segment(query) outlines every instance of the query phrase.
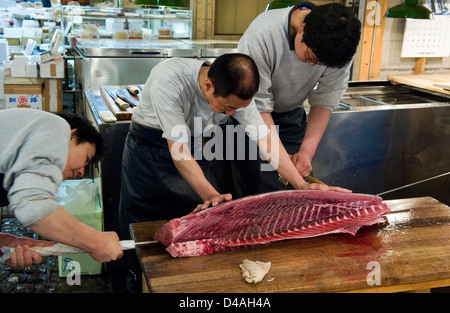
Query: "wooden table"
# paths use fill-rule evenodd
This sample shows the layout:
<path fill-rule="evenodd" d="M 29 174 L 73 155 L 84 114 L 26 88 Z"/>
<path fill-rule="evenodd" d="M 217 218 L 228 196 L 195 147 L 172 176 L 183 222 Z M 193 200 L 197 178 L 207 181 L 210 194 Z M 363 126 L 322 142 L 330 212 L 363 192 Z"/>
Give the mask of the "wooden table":
<path fill-rule="evenodd" d="M 450 88 L 450 73 L 436 73 L 432 74 L 406 74 L 388 75 L 387 78 L 389 80 L 394 84 L 403 84 L 424 89 L 448 95 L 450 95 L 450 90 L 447 88 Z"/>
<path fill-rule="evenodd" d="M 176 259 L 171 257 L 159 243 L 136 249 L 143 269 L 143 291 L 176 293 L 183 292 L 199 293 L 210 292 L 379 292 L 400 292 L 450 286 L 450 208 L 430 197 L 423 197 L 385 201 L 392 210 L 386 215 L 387 223 L 364 227 L 354 236 L 347 234 L 337 234 L 305 239 L 288 240 L 202 256 Z M 273 262 L 269 272 L 260 284 L 250 284 L 244 281 L 239 265 L 245 259 Z M 137 242 L 152 240 L 155 232 L 165 221 L 130 224 L 131 234 Z"/>

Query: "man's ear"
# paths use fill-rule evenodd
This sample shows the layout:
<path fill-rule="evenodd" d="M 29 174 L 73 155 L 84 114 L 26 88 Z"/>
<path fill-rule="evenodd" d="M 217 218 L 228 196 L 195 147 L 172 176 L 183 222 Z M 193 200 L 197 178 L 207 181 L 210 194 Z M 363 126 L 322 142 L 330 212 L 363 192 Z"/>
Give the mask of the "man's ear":
<path fill-rule="evenodd" d="M 214 88 L 215 90 L 214 84 L 208 77 L 205 81 L 205 91 L 209 93 L 210 92 L 214 93 Z"/>
<path fill-rule="evenodd" d="M 79 139 L 78 138 L 77 129 L 71 129 L 71 141 L 72 139 L 76 140 L 76 142 L 77 144 Z"/>
<path fill-rule="evenodd" d="M 298 33 L 302 33 L 304 29 L 305 23 L 304 24 L 303 22 L 299 28 Z"/>

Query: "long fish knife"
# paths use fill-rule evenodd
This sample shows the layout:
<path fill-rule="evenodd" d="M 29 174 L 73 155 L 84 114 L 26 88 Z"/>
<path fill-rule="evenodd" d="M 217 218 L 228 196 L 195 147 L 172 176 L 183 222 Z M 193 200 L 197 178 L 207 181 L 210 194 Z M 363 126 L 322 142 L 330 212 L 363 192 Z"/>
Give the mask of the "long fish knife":
<path fill-rule="evenodd" d="M 114 94 L 112 91 L 106 88 L 103 89 L 106 91 L 106 92 L 113 100 L 118 106 L 121 110 L 125 110 L 130 107 L 130 104 L 124 101 L 115 95 Z"/>
<path fill-rule="evenodd" d="M 116 96 L 122 100 L 126 102 L 133 107 L 137 106 L 139 102 L 140 101 L 136 100 L 133 96 L 132 97 L 128 90 L 124 89 L 118 89 L 116 92 Z"/>
<path fill-rule="evenodd" d="M 315 178 L 309 175 L 309 176 L 306 177 L 306 179 L 313 183 L 322 184 L 322 185 L 326 185 L 326 184 Z M 283 178 L 280 174 L 277 175 L 279 176 L 278 178 L 280 182 L 287 186 L 289 183 L 288 181 Z"/>
<path fill-rule="evenodd" d="M 442 174 L 432 177 L 422 180 L 412 183 L 396 188 L 386 191 L 376 194 L 377 196 L 381 196 L 386 194 L 394 192 L 410 187 L 426 182 L 439 178 L 443 177 L 450 174 L 450 172 L 449 172 Z"/>
<path fill-rule="evenodd" d="M 122 240 L 119 242 L 123 250 L 128 250 L 133 249 L 137 247 L 149 245 L 154 244 L 159 242 L 157 241 L 147 241 L 137 242 L 133 240 Z"/>
<path fill-rule="evenodd" d="M 86 253 L 84 250 L 74 247 L 57 243 L 52 246 L 31 246 L 30 249 L 37 252 L 43 256 L 57 255 L 70 254 Z M 158 243 L 157 241 L 150 241 L 136 242 L 133 240 L 123 240 L 118 242 L 123 250 L 130 250 L 135 248 L 138 246 L 143 246 Z M 5 247 L 0 247 L 0 252 L 3 252 L 0 255 L 0 262 L 4 262 L 9 259 L 11 254 L 15 251 L 15 248 Z"/>

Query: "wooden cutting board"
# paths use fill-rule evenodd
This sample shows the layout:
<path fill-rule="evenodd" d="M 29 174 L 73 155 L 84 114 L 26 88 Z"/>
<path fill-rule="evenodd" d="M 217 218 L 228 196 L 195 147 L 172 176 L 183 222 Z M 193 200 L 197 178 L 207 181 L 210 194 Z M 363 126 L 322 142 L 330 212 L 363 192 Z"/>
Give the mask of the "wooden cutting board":
<path fill-rule="evenodd" d="M 433 91 L 441 93 L 450 95 L 450 91 L 444 86 L 450 86 L 450 73 L 437 73 L 433 74 L 410 74 L 388 75 L 387 78 L 394 84 L 403 84 L 416 87 Z"/>
<path fill-rule="evenodd" d="M 144 276 L 144 288 L 152 292 L 233 292 L 394 292 L 446 286 L 450 286 L 450 208 L 430 197 L 385 201 L 392 210 L 386 215 L 387 223 L 364 227 L 354 236 L 347 234 L 337 234 L 305 239 L 287 240 L 264 245 L 253 246 L 230 251 L 190 258 L 172 258 L 159 243 L 137 248 Z M 244 281 L 239 265 L 245 259 L 272 263 L 270 271 L 259 284 L 250 284 Z M 153 240 L 155 231 L 166 221 L 132 223 L 130 227 L 133 238 L 137 241 Z M 377 283 L 378 277 L 380 285 L 368 285 L 368 276 L 371 283 Z M 379 263 L 379 272 L 372 272 L 376 270 Z"/>

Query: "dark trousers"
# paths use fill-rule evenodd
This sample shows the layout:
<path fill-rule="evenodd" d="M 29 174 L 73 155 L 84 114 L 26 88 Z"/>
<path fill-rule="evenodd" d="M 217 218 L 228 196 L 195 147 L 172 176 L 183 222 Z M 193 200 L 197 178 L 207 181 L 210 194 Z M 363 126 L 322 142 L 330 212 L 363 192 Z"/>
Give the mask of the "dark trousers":
<path fill-rule="evenodd" d="M 0 174 L 0 207 L 7 206 L 9 205 L 9 200 L 8 202 L 7 196 L 8 192 L 2 187 L 4 176 L 3 174 Z"/>

